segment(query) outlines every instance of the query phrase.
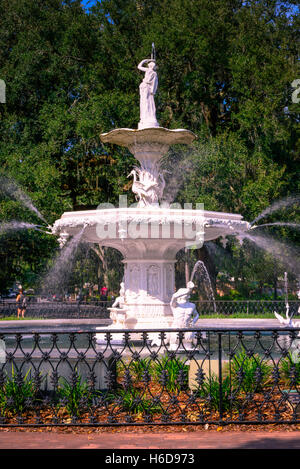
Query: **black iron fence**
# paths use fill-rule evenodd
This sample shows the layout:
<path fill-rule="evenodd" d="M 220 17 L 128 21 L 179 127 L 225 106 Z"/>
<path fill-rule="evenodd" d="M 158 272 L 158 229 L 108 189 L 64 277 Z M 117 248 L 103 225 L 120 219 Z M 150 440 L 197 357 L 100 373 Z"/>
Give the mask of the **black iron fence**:
<path fill-rule="evenodd" d="M 248 328 L 243 330 L 223 328 L 191 329 L 156 329 L 145 331 L 132 330 L 124 331 L 102 329 L 86 326 L 80 328 L 44 329 L 17 332 L 7 329 L 0 334 L 0 426 L 54 426 L 163 425 L 174 425 L 300 423 L 300 329 L 270 328 Z"/>
<path fill-rule="evenodd" d="M 225 300 L 218 300 L 216 301 L 203 301 L 195 302 L 197 305 L 197 309 L 200 315 L 210 315 L 214 314 L 227 315 L 257 315 L 274 314 L 274 312 L 285 315 L 286 311 L 286 302 L 282 300 L 237 300 L 233 301 Z M 288 304 L 289 306 L 289 313 L 295 316 L 300 315 L 300 300 L 289 300 Z"/>
<path fill-rule="evenodd" d="M 109 312 L 108 308 L 112 306 L 112 301 L 99 301 L 84 302 L 68 301 L 38 301 L 34 298 L 29 298 L 26 307 L 25 317 L 46 319 L 81 318 L 109 318 Z M 0 300 L 0 318 L 17 316 L 17 311 L 18 307 L 15 300 Z"/>
<path fill-rule="evenodd" d="M 112 306 L 112 301 L 95 301 L 87 302 L 55 301 L 39 302 L 34 298 L 28 301 L 25 317 L 48 319 L 65 318 L 109 318 L 109 312 L 108 308 Z M 253 315 L 261 316 L 266 315 L 272 315 L 276 312 L 285 316 L 286 308 L 285 301 L 280 300 L 276 301 L 268 300 L 251 300 L 229 301 L 217 300 L 216 302 L 206 301 L 195 302 L 200 316 L 209 315 L 223 315 L 227 316 L 238 315 L 242 316 Z M 0 317 L 11 317 L 17 315 L 17 306 L 15 300 L 0 300 Z M 300 315 L 300 300 L 291 300 L 289 303 L 289 313 L 295 317 Z"/>

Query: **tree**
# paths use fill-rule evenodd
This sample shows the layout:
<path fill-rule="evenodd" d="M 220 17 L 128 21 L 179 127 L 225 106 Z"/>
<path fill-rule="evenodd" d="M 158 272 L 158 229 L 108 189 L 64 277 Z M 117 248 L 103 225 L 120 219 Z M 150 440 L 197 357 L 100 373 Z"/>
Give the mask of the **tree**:
<path fill-rule="evenodd" d="M 136 68 L 141 59 L 149 56 L 153 40 L 156 46 L 159 69 L 159 89 L 157 95 L 158 120 L 163 127 L 191 129 L 200 137 L 183 165 L 182 159 L 186 152 L 174 151 L 169 156 L 173 162 L 191 170 L 175 197 L 178 202 L 204 202 L 205 209 L 238 212 L 251 221 L 273 200 L 299 191 L 299 109 L 291 101 L 291 85 L 297 74 L 297 40 L 299 28 L 297 2 L 221 0 L 151 0 L 100 0 L 87 12 L 78 0 L 1 0 L 0 51 L 0 76 L 7 84 L 7 103 L 0 105 L 0 169 L 22 186 L 50 224 L 65 211 L 96 206 L 102 202 L 117 203 L 119 194 L 127 193 L 131 186 L 127 176 L 135 158 L 124 148 L 101 144 L 100 134 L 117 127 L 136 128 L 139 114 L 138 87 L 141 77 Z M 3 220 L 15 219 L 15 214 L 6 209 L 10 204 L 6 200 L 1 202 Z M 299 243 L 298 235 L 289 231 L 285 236 Z M 52 255 L 45 245 L 44 260 Z M 134 202 L 130 192 L 129 202 Z"/>

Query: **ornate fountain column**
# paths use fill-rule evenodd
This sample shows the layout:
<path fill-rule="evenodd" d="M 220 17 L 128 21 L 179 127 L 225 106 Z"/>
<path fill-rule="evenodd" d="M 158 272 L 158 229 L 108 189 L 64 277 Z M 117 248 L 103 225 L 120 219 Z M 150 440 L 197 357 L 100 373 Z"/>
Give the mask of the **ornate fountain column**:
<path fill-rule="evenodd" d="M 166 209 L 154 208 L 150 210 L 129 208 L 125 217 L 127 222 L 127 235 L 129 235 L 133 224 L 140 236 L 134 238 L 126 237 L 123 230 L 121 238 L 102 240 L 102 245 L 116 248 L 123 254 L 124 272 L 124 303 L 122 308 L 126 310 L 125 325 L 132 328 L 147 329 L 155 326 L 169 327 L 173 320 L 170 301 L 175 290 L 175 270 L 176 254 L 186 243 L 184 236 L 177 237 L 181 231 L 173 225 L 178 222 L 170 221 L 166 215 Z M 124 231 L 124 218 L 117 227 L 116 232 L 120 234 L 119 225 Z M 120 222 L 122 209 L 116 210 Z M 181 220 L 183 210 L 179 210 L 177 216 Z M 119 312 L 114 308 L 112 311 L 114 318 Z"/>
<path fill-rule="evenodd" d="M 153 322 L 168 327 L 172 318 L 171 310 L 169 305 L 171 296 L 175 289 L 174 268 L 175 260 L 171 261 L 167 261 L 160 259 L 154 259 L 150 261 L 148 260 L 139 261 L 133 260 L 124 260 L 125 268 L 124 282 L 125 284 L 125 299 L 128 310 L 128 317 L 135 318 L 136 320 L 135 326 L 145 328 L 153 326 Z"/>
<path fill-rule="evenodd" d="M 142 236 L 136 239 L 123 239 L 124 247 L 122 251 L 124 256 L 125 272 L 124 276 L 126 305 L 128 305 L 128 325 L 140 328 L 153 327 L 154 324 L 164 327 L 170 327 L 172 320 L 172 314 L 170 306 L 170 301 L 175 288 L 175 257 L 178 250 L 185 246 L 185 236 L 181 234 L 177 239 L 176 234 L 175 221 L 171 222 L 168 218 L 162 223 L 169 210 L 159 208 L 159 203 L 162 197 L 165 184 L 164 176 L 160 168 L 161 157 L 168 151 L 170 144 L 181 143 L 191 143 L 195 137 L 194 133 L 184 130 L 170 130 L 159 127 L 139 130 L 123 129 L 117 129 L 101 136 L 101 140 L 106 143 L 112 143 L 127 147 L 140 163 L 131 173 L 134 177 L 132 189 L 138 201 L 139 214 L 132 208 L 127 211 L 133 215 L 133 220 L 126 219 L 125 226 L 130 220 L 128 232 L 135 222 Z M 176 224 L 181 224 L 183 220 L 181 212 Z"/>

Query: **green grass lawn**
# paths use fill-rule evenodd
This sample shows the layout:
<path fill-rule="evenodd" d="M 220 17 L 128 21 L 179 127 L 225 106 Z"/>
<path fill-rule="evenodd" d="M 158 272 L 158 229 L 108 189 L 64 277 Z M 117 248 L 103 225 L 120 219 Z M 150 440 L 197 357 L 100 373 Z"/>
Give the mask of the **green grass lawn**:
<path fill-rule="evenodd" d="M 20 321 L 29 320 L 40 320 L 44 318 L 40 317 L 29 317 L 19 318 L 18 320 L 17 316 L 9 316 L 7 317 L 2 317 L 1 316 L 0 321 L 11 321 L 16 320 Z"/>
<path fill-rule="evenodd" d="M 250 313 L 249 314 L 242 312 L 244 313 L 235 313 L 228 315 L 230 314 L 219 314 L 215 313 L 202 315 L 199 316 L 199 319 L 220 318 L 225 319 L 235 319 L 233 318 L 240 319 L 275 319 L 274 313 L 272 312 L 260 313 L 256 314 Z"/>

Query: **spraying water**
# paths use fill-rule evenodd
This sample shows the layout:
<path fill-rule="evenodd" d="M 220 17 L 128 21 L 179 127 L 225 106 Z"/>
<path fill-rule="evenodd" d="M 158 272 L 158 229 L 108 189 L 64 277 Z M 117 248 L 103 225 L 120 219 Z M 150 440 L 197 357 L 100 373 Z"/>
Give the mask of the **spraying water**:
<path fill-rule="evenodd" d="M 287 222 L 275 222 L 273 223 L 268 223 L 252 227 L 252 229 L 255 229 L 263 227 L 272 226 L 285 226 L 296 229 L 296 230 L 300 230 L 300 224 Z"/>
<path fill-rule="evenodd" d="M 199 260 L 200 261 L 197 261 L 193 268 L 191 276 L 190 281 L 193 282 L 193 278 L 197 272 L 199 276 L 199 281 L 201 281 L 204 286 L 208 299 L 212 302 L 215 314 L 216 312 L 216 306 L 214 294 L 209 274 L 205 265 L 203 261 Z"/>
<path fill-rule="evenodd" d="M 286 243 L 280 242 L 269 236 L 263 235 L 253 235 L 248 232 L 239 232 L 237 237 L 240 239 L 248 239 L 254 243 L 259 247 L 272 255 L 280 261 L 291 270 L 298 275 L 300 272 L 299 261 L 300 251 L 291 246 Z"/>
<path fill-rule="evenodd" d="M 284 272 L 284 281 L 285 297 L 286 315 L 287 319 L 289 316 L 289 310 L 288 293 L 288 276 L 287 272 Z"/>
<path fill-rule="evenodd" d="M 288 275 L 286 271 L 284 274 L 285 301 L 286 311 L 286 318 L 284 318 L 279 314 L 276 312 L 274 312 L 275 316 L 281 324 L 284 324 L 290 327 L 300 327 L 300 322 L 296 322 L 292 320 L 295 313 L 295 309 L 290 316 L 289 312 L 288 291 Z M 299 355 L 299 342 L 298 340 L 293 343 L 291 348 L 295 347 L 296 346 L 297 359 L 298 361 Z M 297 336 L 300 337 L 300 331 Z"/>
<path fill-rule="evenodd" d="M 4 193 L 11 198 L 20 202 L 27 208 L 36 214 L 43 222 L 47 224 L 46 220 L 44 218 L 37 208 L 36 208 L 31 200 L 28 195 L 24 193 L 18 185 L 13 181 L 4 176 L 0 176 L 0 190 Z"/>
<path fill-rule="evenodd" d="M 62 249 L 56 260 L 54 264 L 46 276 L 43 281 L 43 286 L 42 290 L 45 292 L 53 291 L 62 290 L 66 281 L 71 273 L 71 265 L 74 258 L 74 255 L 81 241 L 85 229 L 85 225 Z"/>
<path fill-rule="evenodd" d="M 194 154 L 194 150 L 190 148 L 187 152 L 187 150 L 180 152 L 178 151 L 176 152 L 172 149 L 166 157 L 162 159 L 161 167 L 166 177 L 166 186 L 163 193 L 162 205 L 168 205 L 174 201 L 178 192 L 186 182 L 191 175 L 192 171 L 194 171 L 197 165 L 197 161 L 193 159 Z"/>
<path fill-rule="evenodd" d="M 38 229 L 38 227 L 37 225 L 25 222 L 13 221 L 9 222 L 6 222 L 0 223 L 0 235 L 6 233 L 10 231 L 28 229 Z"/>
<path fill-rule="evenodd" d="M 255 219 L 251 224 L 252 225 L 256 223 L 261 219 L 268 215 L 281 209 L 297 203 L 298 204 L 300 200 L 300 196 L 298 195 L 294 195 L 296 196 L 290 196 L 285 198 L 278 201 L 276 201 L 267 208 L 259 215 Z"/>

